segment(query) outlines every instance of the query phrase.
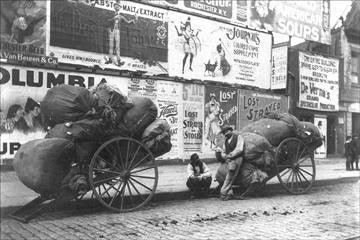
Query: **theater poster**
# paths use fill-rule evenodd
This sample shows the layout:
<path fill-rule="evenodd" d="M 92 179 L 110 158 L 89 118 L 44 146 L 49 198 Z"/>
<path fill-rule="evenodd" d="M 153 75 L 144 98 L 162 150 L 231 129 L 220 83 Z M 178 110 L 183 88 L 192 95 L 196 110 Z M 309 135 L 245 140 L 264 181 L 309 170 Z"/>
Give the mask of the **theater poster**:
<path fill-rule="evenodd" d="M 204 85 L 194 84 L 183 84 L 183 120 L 182 124 L 183 130 L 183 140 L 184 158 L 188 159 L 192 153 L 196 153 L 200 154 L 202 150 L 203 130 L 204 126 L 204 89 Z"/>
<path fill-rule="evenodd" d="M 272 51 L 272 64 L 271 83 L 271 89 L 285 89 L 287 86 L 287 73 L 288 51 L 288 42 L 284 43 L 273 46 Z"/>
<path fill-rule="evenodd" d="M 327 120 L 326 115 L 315 115 L 314 118 L 314 125 L 317 126 L 322 138 L 322 145 L 318 148 L 315 150 L 315 154 L 314 157 L 317 158 L 326 158 L 327 148 Z"/>
<path fill-rule="evenodd" d="M 210 157 L 214 157 L 214 148 L 223 146 L 224 136 L 220 134 L 221 128 L 224 124 L 229 125 L 233 127 L 233 129 L 237 129 L 237 115 L 238 111 L 237 98 L 237 88 L 230 88 L 215 86 L 206 86 L 205 89 L 204 117 L 204 129 L 203 148 L 203 152 L 210 154 Z"/>
<path fill-rule="evenodd" d="M 339 111 L 339 59 L 332 58 L 323 56 L 299 52 L 299 96 L 298 107 L 320 111 Z"/>
<path fill-rule="evenodd" d="M 148 79 L 133 77 L 128 80 L 128 96 L 131 97 L 138 97 L 136 96 L 146 97 L 150 99 L 155 102 L 156 102 L 157 94 L 157 82 L 152 79 Z"/>
<path fill-rule="evenodd" d="M 270 88 L 271 58 L 271 35 L 269 34 L 211 20 L 181 13 L 172 12 L 170 16 L 169 31 L 169 45 L 172 46 L 169 50 L 169 75 L 193 79 L 198 79 L 254 86 L 267 89 Z"/>
<path fill-rule="evenodd" d="M 42 139 L 45 135 L 40 118 L 39 104 L 50 88 L 62 84 L 66 84 L 88 88 L 98 84 L 101 80 L 105 80 L 110 84 L 116 87 L 126 95 L 128 88 L 127 84 L 128 80 L 117 76 L 109 76 L 84 73 L 78 73 L 63 71 L 8 65 L 1 64 L 0 69 L 0 88 L 1 118 L 0 159 L 12 158 L 22 144 L 34 139 Z"/>
<path fill-rule="evenodd" d="M 45 57 L 46 29 L 46 1 L 38 0 L 29 1 L 17 0 L 2 0 L 0 3 L 1 18 L 0 35 L 0 58 L 2 62 L 14 63 L 23 62 L 41 62 L 42 58 Z"/>
<path fill-rule="evenodd" d="M 167 10 L 151 6 L 130 1 L 123 1 L 119 4 L 112 0 L 104 1 L 81 0 L 77 1 L 67 0 L 48 1 L 47 19 L 48 25 L 48 31 L 47 54 L 58 58 L 59 62 L 73 64 L 83 65 L 92 67 L 96 65 L 102 68 L 135 71 L 140 71 L 145 74 L 151 75 L 156 74 L 167 74 L 168 31 Z"/>
<path fill-rule="evenodd" d="M 181 159 L 183 150 L 183 127 L 182 123 L 183 119 L 183 112 L 182 95 L 183 87 L 181 83 L 172 82 L 168 81 L 157 81 L 157 89 L 158 87 L 157 95 L 157 99 L 156 103 L 158 108 L 158 118 L 167 120 L 170 126 L 171 136 L 171 140 L 172 146 L 171 151 L 159 157 L 161 159 Z"/>
<path fill-rule="evenodd" d="M 241 129 L 247 125 L 255 121 L 264 117 L 268 113 L 272 112 L 287 113 L 289 108 L 288 97 L 282 95 L 267 93 L 263 93 L 256 91 L 240 89 L 238 91 L 239 109 L 238 114 L 239 120 L 238 125 Z"/>

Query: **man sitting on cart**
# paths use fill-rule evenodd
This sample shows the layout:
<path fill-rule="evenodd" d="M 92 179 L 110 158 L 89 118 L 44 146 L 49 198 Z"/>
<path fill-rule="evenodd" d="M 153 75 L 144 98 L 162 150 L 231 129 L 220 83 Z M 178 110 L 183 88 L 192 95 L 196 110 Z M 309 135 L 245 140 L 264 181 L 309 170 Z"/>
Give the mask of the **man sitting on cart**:
<path fill-rule="evenodd" d="M 221 133 L 225 136 L 225 140 L 223 150 L 219 148 L 215 150 L 217 159 L 222 163 L 216 174 L 216 179 L 219 183 L 218 189 L 221 187 L 220 194 L 222 200 L 239 199 L 244 199 L 247 194 L 259 189 L 268 178 L 267 174 L 256 167 L 252 164 L 244 161 L 243 155 L 244 153 L 244 139 L 242 135 L 234 132 L 232 127 L 227 125 L 222 126 Z M 233 184 L 240 185 L 247 188 L 241 195 L 235 197 L 232 188 Z M 226 171 L 226 176 L 224 177 L 225 173 Z"/>

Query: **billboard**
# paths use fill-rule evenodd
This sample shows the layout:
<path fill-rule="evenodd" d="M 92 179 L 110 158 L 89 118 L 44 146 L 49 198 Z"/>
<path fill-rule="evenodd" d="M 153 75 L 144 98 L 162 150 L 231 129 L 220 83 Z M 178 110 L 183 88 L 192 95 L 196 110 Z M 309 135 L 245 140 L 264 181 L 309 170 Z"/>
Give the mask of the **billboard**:
<path fill-rule="evenodd" d="M 288 50 L 288 46 L 286 42 L 286 45 L 278 45 L 273 47 L 272 50 L 272 64 L 271 85 L 271 89 L 285 89 L 287 86 L 287 70 Z"/>
<path fill-rule="evenodd" d="M 115 86 L 120 89 L 123 93 L 127 93 L 128 89 L 127 79 L 114 76 L 108 76 L 85 73 L 78 73 L 47 69 L 33 68 L 10 65 L 0 65 L 1 117 L 1 159 L 8 158 L 12 158 L 21 144 L 34 139 L 44 138 L 45 133 L 39 116 L 40 112 L 38 108 L 35 112 L 35 107 L 41 102 L 48 89 L 61 84 L 65 84 L 84 87 L 87 88 L 98 84 L 101 80 L 105 79 L 110 84 Z M 31 111 L 26 111 L 28 109 Z"/>
<path fill-rule="evenodd" d="M 289 1 L 267 0 L 250 0 L 248 8 L 249 8 L 248 25 L 250 28 L 267 30 L 312 41 L 320 42 L 326 44 L 330 44 L 331 41 L 330 36 L 330 0 L 312 1 Z"/>
<path fill-rule="evenodd" d="M 288 97 L 280 95 L 268 93 L 254 92 L 256 91 L 239 89 L 238 92 L 238 99 L 239 109 L 238 113 L 239 123 L 238 122 L 239 129 L 241 129 L 252 122 L 262 118 L 266 114 L 272 112 L 279 112 L 284 113 L 288 112 Z"/>
<path fill-rule="evenodd" d="M 321 111 L 339 111 L 339 60 L 334 58 L 330 58 L 318 55 L 308 54 L 299 51 L 299 96 L 298 107 L 303 108 Z"/>
<path fill-rule="evenodd" d="M 315 158 L 326 158 L 327 150 L 327 120 L 326 115 L 315 115 L 314 118 L 314 125 L 317 126 L 323 139 L 323 143 L 320 147 L 315 150 L 314 155 Z"/>
<path fill-rule="evenodd" d="M 158 158 L 163 159 L 175 159 L 182 158 L 183 146 L 182 147 L 183 139 L 183 127 L 182 123 L 183 119 L 183 112 L 182 95 L 183 87 L 181 83 L 172 82 L 168 81 L 157 81 L 157 99 L 156 103 L 158 108 L 158 118 L 167 120 L 170 126 L 171 136 L 171 140 L 172 146 L 171 151 Z"/>
<path fill-rule="evenodd" d="M 211 157 L 214 157 L 214 152 L 211 151 L 218 146 L 222 147 L 223 145 L 224 138 L 222 134 L 220 134 L 221 126 L 225 124 L 232 126 L 234 129 L 238 129 L 237 119 L 238 109 L 238 105 L 237 100 L 238 96 L 236 88 L 231 88 L 215 86 L 206 86 L 205 89 L 204 124 L 203 153 L 211 153 Z"/>
<path fill-rule="evenodd" d="M 46 51 L 48 55 L 56 57 L 63 63 L 75 64 L 89 66 L 98 66 L 102 68 L 135 71 L 141 71 L 149 75 L 167 73 L 168 29 L 167 14 L 167 10 L 129 1 L 121 1 L 121 4 L 117 4 L 116 1 L 100 1 L 84 0 L 80 1 L 64 0 L 48 1 L 48 12 L 47 16 L 49 41 Z"/>
<path fill-rule="evenodd" d="M 45 58 L 46 28 L 46 1 L 38 0 L 31 1 L 13 0 L 0 1 L 1 16 L 0 33 L 0 57 L 3 61 L 10 62 L 25 62 L 29 61 L 31 62 L 35 61 L 41 62 L 43 56 Z"/>
<path fill-rule="evenodd" d="M 183 120 L 182 124 L 183 130 L 183 140 L 184 158 L 189 158 L 191 154 L 195 152 L 199 154 L 202 150 L 202 146 L 204 123 L 204 86 L 197 84 L 183 84 Z"/>
<path fill-rule="evenodd" d="M 140 96 L 149 98 L 153 101 L 155 102 L 156 101 L 157 93 L 157 81 L 156 81 L 152 79 L 147 79 L 133 77 L 129 79 L 128 84 L 128 96 L 131 97 L 135 97 Z"/>
<path fill-rule="evenodd" d="M 272 43 L 270 34 L 260 32 L 232 25 L 180 13 L 174 12 L 169 16 L 169 45 L 174 47 L 169 48 L 169 76 L 179 76 L 190 79 L 210 80 L 231 83 L 254 86 L 262 88 L 270 88 L 271 46 Z"/>

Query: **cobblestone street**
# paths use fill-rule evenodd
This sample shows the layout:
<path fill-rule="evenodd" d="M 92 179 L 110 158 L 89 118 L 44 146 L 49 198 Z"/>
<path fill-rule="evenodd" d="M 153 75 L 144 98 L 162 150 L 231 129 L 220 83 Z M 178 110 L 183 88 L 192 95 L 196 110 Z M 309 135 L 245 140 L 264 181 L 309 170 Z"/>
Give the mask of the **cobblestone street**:
<path fill-rule="evenodd" d="M 176 201 L 151 204 L 144 210 L 125 214 L 116 214 L 101 210 L 85 210 L 63 211 L 48 213 L 32 221 L 28 224 L 24 224 L 11 219 L 2 219 L 1 226 L 1 239 L 135 239 L 271 239 L 354 239 L 360 238 L 359 182 L 355 183 L 339 184 L 331 186 L 314 188 L 309 194 L 296 196 L 285 194 L 271 194 L 255 197 L 245 200 L 220 201 L 216 198 Z"/>

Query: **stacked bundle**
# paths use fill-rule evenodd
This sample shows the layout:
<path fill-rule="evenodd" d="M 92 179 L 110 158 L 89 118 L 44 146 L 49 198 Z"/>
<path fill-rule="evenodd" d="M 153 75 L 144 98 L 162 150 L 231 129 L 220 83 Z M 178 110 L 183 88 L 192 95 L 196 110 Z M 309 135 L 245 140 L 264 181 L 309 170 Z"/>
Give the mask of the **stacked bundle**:
<path fill-rule="evenodd" d="M 48 132 L 44 139 L 33 140 L 23 145 L 14 157 L 14 167 L 20 180 L 28 187 L 41 194 L 48 194 L 56 191 L 64 178 L 70 170 L 73 163 L 77 162 L 88 164 L 94 154 L 101 144 L 114 137 L 121 136 L 131 137 L 140 141 L 157 157 L 171 150 L 170 129 L 166 120 L 156 119 L 157 113 L 157 107 L 150 99 L 142 97 L 136 97 L 130 100 L 117 89 L 105 83 L 100 83 L 96 88 L 89 90 L 84 88 L 66 85 L 62 85 L 51 88 L 47 93 L 41 103 L 42 119 Z"/>
<path fill-rule="evenodd" d="M 295 116 L 287 113 L 271 113 L 262 118 L 244 127 L 238 134 L 242 136 L 244 140 L 243 153 L 244 163 L 238 175 L 235 180 L 235 183 L 240 185 L 247 186 L 253 181 L 251 176 L 256 175 L 263 175 L 274 176 L 274 171 L 275 167 L 274 163 L 276 150 L 282 141 L 288 138 L 293 137 L 297 138 L 304 142 L 310 152 L 312 152 L 322 144 L 322 137 L 317 127 L 313 123 L 299 121 Z M 226 163 L 222 163 L 218 170 L 216 179 L 225 179 L 228 171 L 228 167 Z M 217 157 L 220 162 L 221 160 L 220 154 Z M 257 179 L 268 179 L 263 177 Z"/>

